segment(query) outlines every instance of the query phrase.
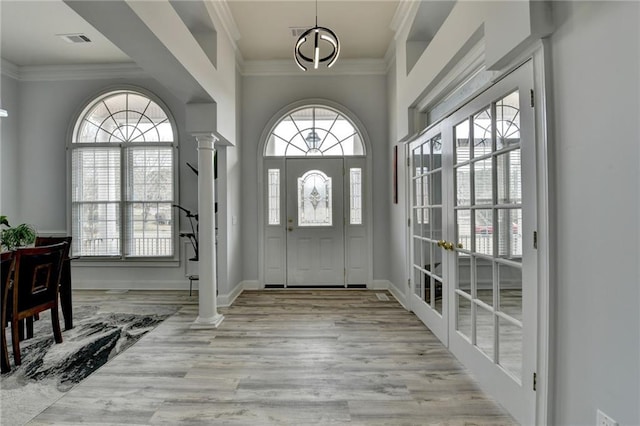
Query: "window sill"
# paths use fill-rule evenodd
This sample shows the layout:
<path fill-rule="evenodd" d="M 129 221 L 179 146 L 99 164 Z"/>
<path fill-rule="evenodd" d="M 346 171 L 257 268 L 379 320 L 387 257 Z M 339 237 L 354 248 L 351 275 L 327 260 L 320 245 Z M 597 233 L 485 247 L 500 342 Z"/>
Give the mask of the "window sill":
<path fill-rule="evenodd" d="M 176 268 L 181 266 L 180 260 L 173 258 L 139 258 L 131 259 L 109 258 L 80 258 L 72 260 L 72 267 L 115 267 L 120 268 L 143 267 L 148 267 L 155 268 L 159 267 Z"/>

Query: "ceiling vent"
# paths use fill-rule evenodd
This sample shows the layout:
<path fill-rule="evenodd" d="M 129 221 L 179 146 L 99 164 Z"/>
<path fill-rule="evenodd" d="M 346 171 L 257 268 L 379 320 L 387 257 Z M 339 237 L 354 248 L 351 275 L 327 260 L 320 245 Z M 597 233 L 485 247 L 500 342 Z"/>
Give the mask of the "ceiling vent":
<path fill-rule="evenodd" d="M 91 41 L 85 34 L 79 33 L 75 33 L 77 34 L 57 34 L 58 37 L 69 43 L 90 43 Z"/>
<path fill-rule="evenodd" d="M 290 32 L 292 37 L 297 39 L 298 38 L 306 31 L 312 27 L 289 27 Z"/>

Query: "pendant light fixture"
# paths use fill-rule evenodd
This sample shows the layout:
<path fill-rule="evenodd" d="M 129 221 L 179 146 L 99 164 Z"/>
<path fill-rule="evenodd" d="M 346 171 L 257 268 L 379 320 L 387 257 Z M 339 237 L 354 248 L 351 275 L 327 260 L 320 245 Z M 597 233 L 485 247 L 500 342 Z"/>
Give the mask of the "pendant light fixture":
<path fill-rule="evenodd" d="M 306 63 L 308 65 L 313 64 L 314 69 L 317 69 L 320 63 L 327 63 L 327 68 L 331 68 L 337 60 L 340 52 L 340 47 L 338 38 L 334 32 L 328 28 L 318 26 L 317 13 L 317 0 L 316 1 L 316 22 L 314 27 L 309 29 L 302 34 L 297 41 L 294 48 L 294 58 L 299 68 L 303 71 L 307 71 Z M 303 47 L 309 38 L 313 38 L 313 58 L 302 53 Z M 324 55 L 329 48 L 331 53 Z"/>

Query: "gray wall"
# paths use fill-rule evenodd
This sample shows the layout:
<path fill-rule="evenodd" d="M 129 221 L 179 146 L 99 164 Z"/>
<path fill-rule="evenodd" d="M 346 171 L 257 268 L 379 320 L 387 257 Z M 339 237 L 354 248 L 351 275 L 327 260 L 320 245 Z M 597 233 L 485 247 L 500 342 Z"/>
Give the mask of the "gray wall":
<path fill-rule="evenodd" d="M 558 2 L 554 5 L 554 15 L 558 27 L 551 39 L 553 66 L 553 99 L 555 126 L 554 156 L 556 181 L 551 196 L 556 205 L 556 275 L 552 285 L 556 303 L 555 340 L 551 343 L 555 356 L 555 425 L 595 424 L 597 407 L 623 425 L 640 425 L 640 403 L 639 272 L 640 134 L 639 130 L 640 104 L 640 4 L 635 2 Z"/>
<path fill-rule="evenodd" d="M 9 87 L 17 86 L 18 90 L 3 92 L 3 102 L 19 106 L 11 114 L 18 119 L 18 144 L 17 165 L 13 171 L 13 186 L 18 192 L 14 221 L 32 223 L 41 234 L 58 233 L 67 233 L 67 191 L 66 144 L 69 126 L 77 113 L 87 100 L 103 89 L 124 84 L 134 85 L 147 89 L 164 101 L 175 118 L 179 133 L 180 203 L 193 210 L 197 210 L 197 178 L 185 165 L 186 161 L 197 163 L 196 142 L 184 132 L 184 105 L 153 79 L 143 78 L 105 79 L 50 81 L 10 81 L 4 86 Z M 163 288 L 179 286 L 185 282 L 183 266 L 160 266 L 135 268 L 125 267 L 83 267 L 76 263 L 74 270 L 74 285 L 78 287 L 130 287 L 134 282 L 144 288 Z M 189 229 L 185 220 L 179 229 Z M 6 174 L 3 167 L 3 187 Z M 3 205 L 5 197 L 3 190 Z"/>
<path fill-rule="evenodd" d="M 0 214 L 8 216 L 11 225 L 22 223 L 20 221 L 18 203 L 18 189 L 17 185 L 19 145 L 18 124 L 19 99 L 18 94 L 18 82 L 11 78 L 1 75 L 0 90 L 1 108 L 8 111 L 8 117 L 0 118 Z"/>
<path fill-rule="evenodd" d="M 258 227 L 257 160 L 260 137 L 268 122 L 280 109 L 294 102 L 305 99 L 320 98 L 329 100 L 342 105 L 356 115 L 365 127 L 370 139 L 372 149 L 373 185 L 373 280 L 388 279 L 389 230 L 389 201 L 390 157 L 388 153 L 388 140 L 386 76 L 244 76 L 243 81 L 242 122 L 243 136 L 242 144 L 243 192 L 242 205 L 244 280 L 258 280 Z"/>

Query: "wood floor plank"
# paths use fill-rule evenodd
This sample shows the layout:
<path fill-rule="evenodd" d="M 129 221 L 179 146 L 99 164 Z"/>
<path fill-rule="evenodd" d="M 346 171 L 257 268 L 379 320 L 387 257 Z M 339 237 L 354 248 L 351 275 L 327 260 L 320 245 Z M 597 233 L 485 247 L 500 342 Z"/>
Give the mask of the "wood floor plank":
<path fill-rule="evenodd" d="M 300 425 L 333 424 L 368 425 L 441 424 L 510 425 L 516 423 L 502 408 L 484 394 L 462 366 L 414 315 L 404 310 L 387 291 L 388 301 L 379 300 L 372 290 L 275 290 L 271 291 L 248 291 L 241 294 L 230 308 L 220 309 L 226 318 L 217 330 L 191 328 L 197 314 L 197 298 L 190 298 L 182 292 L 131 292 L 102 296 L 105 292 L 78 292 L 73 299 L 79 303 L 98 303 L 107 310 L 120 303 L 177 304 L 181 309 L 131 347 L 73 389 L 34 420 L 32 424 L 90 424 L 104 422 L 111 424 L 159 424 Z"/>

